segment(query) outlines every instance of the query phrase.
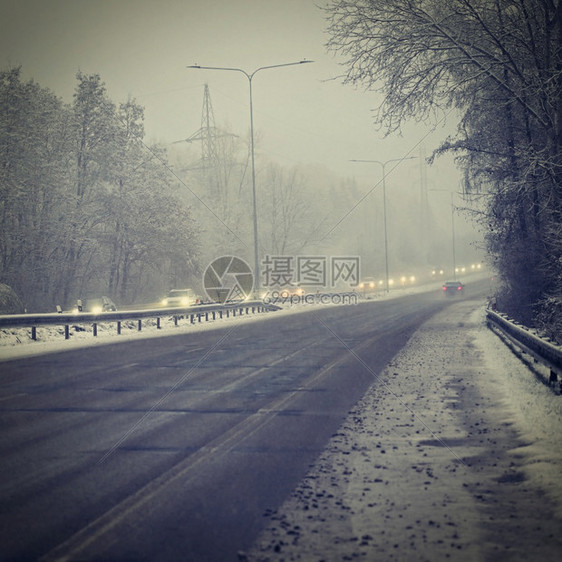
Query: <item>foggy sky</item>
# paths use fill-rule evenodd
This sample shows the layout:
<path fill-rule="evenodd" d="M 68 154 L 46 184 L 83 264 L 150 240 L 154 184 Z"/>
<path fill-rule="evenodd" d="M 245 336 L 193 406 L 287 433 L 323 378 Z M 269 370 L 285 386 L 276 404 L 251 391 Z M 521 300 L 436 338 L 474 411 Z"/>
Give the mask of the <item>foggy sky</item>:
<path fill-rule="evenodd" d="M 77 71 L 100 74 L 113 101 L 125 101 L 129 95 L 146 108 L 145 117 L 147 137 L 165 144 L 188 137 L 200 127 L 204 83 L 209 84 L 217 126 L 226 126 L 238 134 L 246 135 L 249 128 L 249 92 L 247 80 L 241 73 L 189 70 L 185 66 L 193 64 L 242 68 L 250 72 L 261 66 L 280 64 L 304 59 L 315 60 L 314 64 L 261 71 L 253 80 L 255 127 L 260 139 L 260 151 L 284 165 L 302 162 L 324 164 L 343 176 L 370 177 L 375 172 L 349 163 L 350 159 L 374 158 L 381 160 L 401 157 L 412 151 L 418 153 L 417 145 L 423 143 L 429 152 L 445 134 L 442 130 L 430 135 L 425 127 L 411 126 L 402 138 L 385 139 L 372 126 L 371 111 L 379 102 L 377 94 L 344 86 L 335 78 L 342 73 L 341 61 L 326 52 L 325 14 L 317 7 L 323 0 L 142 0 L 0 0 L 0 48 L 2 67 L 22 64 L 24 78 L 31 78 L 71 102 Z"/>

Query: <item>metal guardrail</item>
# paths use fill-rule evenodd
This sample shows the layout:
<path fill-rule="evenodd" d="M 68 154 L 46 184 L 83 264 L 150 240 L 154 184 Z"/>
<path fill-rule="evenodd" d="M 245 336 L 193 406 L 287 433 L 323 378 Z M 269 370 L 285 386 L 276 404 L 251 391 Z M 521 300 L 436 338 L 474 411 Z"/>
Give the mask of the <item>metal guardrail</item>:
<path fill-rule="evenodd" d="M 199 305 L 189 307 L 153 309 L 148 310 L 105 312 L 97 314 L 89 313 L 56 313 L 36 314 L 0 315 L 0 328 L 30 328 L 32 340 L 37 340 L 37 326 L 64 326 L 65 339 L 70 339 L 70 325 L 92 325 L 93 336 L 97 336 L 97 327 L 99 323 L 108 323 L 115 322 L 117 326 L 117 333 L 121 334 L 122 322 L 137 321 L 138 330 L 141 331 L 143 319 L 151 318 L 156 319 L 156 327 L 161 329 L 161 317 L 172 317 L 175 324 L 182 318 L 189 318 L 191 323 L 198 321 L 227 317 L 247 315 L 269 311 L 278 310 L 278 306 L 265 304 L 261 301 L 245 301 L 238 303 Z"/>
<path fill-rule="evenodd" d="M 544 365 L 550 369 L 550 374 L 549 383 L 554 386 L 562 375 L 562 347 L 549 341 L 539 336 L 530 329 L 523 326 L 517 323 L 506 315 L 488 309 L 486 313 L 488 327 L 497 331 L 525 353 L 533 357 L 535 361 Z"/>

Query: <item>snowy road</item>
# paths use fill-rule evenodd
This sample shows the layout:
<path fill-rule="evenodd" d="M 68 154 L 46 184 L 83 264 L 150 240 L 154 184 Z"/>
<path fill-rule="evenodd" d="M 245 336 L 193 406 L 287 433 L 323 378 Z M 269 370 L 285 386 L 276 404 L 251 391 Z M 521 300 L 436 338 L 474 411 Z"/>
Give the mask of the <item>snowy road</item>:
<path fill-rule="evenodd" d="M 236 560 L 238 551 L 248 549 L 267 520 L 262 516 L 277 509 L 303 477 L 352 408 L 394 356 L 421 324 L 451 303 L 435 295 L 418 295 L 397 300 L 365 303 L 351 308 L 326 308 L 289 316 L 282 316 L 185 335 L 100 346 L 2 363 L 0 406 L 2 428 L 1 461 L 0 559 L 11 559 L 198 560 Z"/>

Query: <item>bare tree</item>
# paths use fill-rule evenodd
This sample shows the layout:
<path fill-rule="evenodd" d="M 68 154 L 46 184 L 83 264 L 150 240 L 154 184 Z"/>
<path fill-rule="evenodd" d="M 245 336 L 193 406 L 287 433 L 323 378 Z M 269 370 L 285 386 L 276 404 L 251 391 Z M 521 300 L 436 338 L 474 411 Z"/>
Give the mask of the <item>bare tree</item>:
<path fill-rule="evenodd" d="M 562 296 L 562 252 L 559 228 L 562 203 L 562 2 L 554 0 L 335 0 L 326 8 L 329 24 L 329 49 L 345 57 L 344 83 L 358 83 L 381 92 L 385 98 L 377 111 L 375 123 L 388 134 L 398 131 L 406 120 L 413 119 L 436 123 L 454 111 L 461 115 L 457 136 L 444 142 L 439 151 L 454 151 L 466 171 L 466 190 L 482 192 L 488 201 L 484 222 L 488 230 L 489 249 L 506 281 L 513 308 L 530 319 L 533 308 L 546 295 Z"/>

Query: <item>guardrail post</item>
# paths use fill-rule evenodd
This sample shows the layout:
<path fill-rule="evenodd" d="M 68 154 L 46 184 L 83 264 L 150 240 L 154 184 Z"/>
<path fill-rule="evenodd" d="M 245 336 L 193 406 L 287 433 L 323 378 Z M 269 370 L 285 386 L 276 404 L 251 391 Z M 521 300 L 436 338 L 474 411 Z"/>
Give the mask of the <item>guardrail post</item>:
<path fill-rule="evenodd" d="M 193 324 L 195 323 L 195 316 L 196 315 L 192 314 L 190 316 L 190 323 Z"/>
<path fill-rule="evenodd" d="M 64 331 L 65 339 L 68 340 L 70 336 L 69 331 L 69 326 L 67 323 L 64 327 Z"/>
<path fill-rule="evenodd" d="M 209 315 L 208 312 L 205 312 L 205 320 L 207 323 Z"/>
<path fill-rule="evenodd" d="M 178 324 L 178 316 L 175 315 L 173 318 L 174 318 L 174 325 L 177 326 Z"/>
<path fill-rule="evenodd" d="M 36 341 L 37 338 L 36 333 L 36 326 L 32 326 L 31 329 L 31 337 L 33 341 Z"/>
<path fill-rule="evenodd" d="M 94 337 L 97 336 L 97 323 L 93 323 L 92 327 L 93 329 L 93 335 Z"/>
<path fill-rule="evenodd" d="M 121 321 L 117 321 L 117 334 L 120 335 L 121 333 Z"/>
<path fill-rule="evenodd" d="M 138 319 L 138 331 L 141 331 L 142 329 L 142 320 L 140 319 Z"/>
<path fill-rule="evenodd" d="M 215 320 L 216 318 L 216 312 L 214 311 L 212 311 L 212 319 Z"/>
<path fill-rule="evenodd" d="M 201 323 L 201 317 L 202 317 L 201 313 L 199 313 L 197 314 L 198 322 L 199 323 Z"/>
<path fill-rule="evenodd" d="M 160 325 L 161 318 L 159 317 L 157 317 L 156 321 L 156 325 L 157 329 L 161 329 L 161 323 Z"/>

